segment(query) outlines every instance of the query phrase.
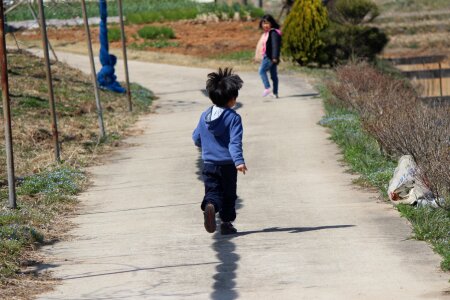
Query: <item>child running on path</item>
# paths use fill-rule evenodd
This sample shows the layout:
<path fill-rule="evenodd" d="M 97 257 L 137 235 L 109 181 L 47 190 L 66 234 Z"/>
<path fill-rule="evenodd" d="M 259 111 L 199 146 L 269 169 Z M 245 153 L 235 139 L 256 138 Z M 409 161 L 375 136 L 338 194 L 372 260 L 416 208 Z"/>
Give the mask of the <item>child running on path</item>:
<path fill-rule="evenodd" d="M 263 97 L 271 95 L 270 83 L 266 72 L 270 72 L 273 85 L 272 97 L 278 98 L 278 81 L 277 66 L 280 60 L 281 36 L 280 26 L 271 15 L 264 15 L 261 19 L 259 26 L 264 32 L 260 40 L 256 51 L 261 51 L 262 61 L 259 70 L 259 74 L 262 80 L 264 86 Z"/>
<path fill-rule="evenodd" d="M 218 72 L 208 74 L 208 79 L 206 83 L 206 89 L 210 98 L 214 105 L 202 113 L 198 124 L 192 135 L 195 145 L 201 147 L 204 164 L 202 172 L 205 189 L 205 194 L 200 208 L 204 211 L 204 225 L 207 232 L 212 233 L 216 231 L 216 223 L 215 215 L 218 211 L 222 222 L 220 228 L 222 234 L 232 234 L 237 232 L 232 223 L 236 217 L 235 205 L 237 197 L 236 193 L 237 185 L 237 170 L 244 174 L 247 170 L 243 156 L 242 143 L 243 129 L 240 115 L 231 108 L 235 106 L 239 90 L 243 84 L 242 78 L 233 73 L 231 68 L 219 69 Z"/>

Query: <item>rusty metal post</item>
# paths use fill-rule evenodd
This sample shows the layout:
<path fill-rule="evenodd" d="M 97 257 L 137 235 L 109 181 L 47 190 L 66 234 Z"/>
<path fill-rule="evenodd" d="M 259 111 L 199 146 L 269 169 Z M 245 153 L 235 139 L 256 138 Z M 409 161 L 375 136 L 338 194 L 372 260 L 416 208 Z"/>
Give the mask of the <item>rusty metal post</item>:
<path fill-rule="evenodd" d="M 97 109 L 98 120 L 100 135 L 103 139 L 106 136 L 103 119 L 102 108 L 100 100 L 99 91 L 97 81 L 95 65 L 92 47 L 91 38 L 88 20 L 86 9 L 86 5 L 85 0 L 81 1 L 82 6 L 82 10 L 85 27 L 87 43 L 89 56 L 90 60 L 91 70 L 91 76 L 93 84 L 96 103 Z"/>
<path fill-rule="evenodd" d="M 1 81 L 3 104 L 4 119 L 5 125 L 5 134 L 7 166 L 9 197 L 9 207 L 14 209 L 17 207 L 16 202 L 15 179 L 13 149 L 12 139 L 11 116 L 10 108 L 9 89 L 8 78 L 7 55 L 4 27 L 5 26 L 4 13 L 3 0 L 0 3 L 0 32 L 1 36 L 0 47 L 0 53 Z"/>
<path fill-rule="evenodd" d="M 122 0 L 118 0 L 118 6 L 119 18 L 121 30 L 121 38 L 122 42 L 123 58 L 125 71 L 125 75 L 127 87 L 127 92 L 128 106 L 130 113 L 132 110 L 131 91 L 129 78 L 128 63 L 127 57 L 126 42 L 124 23 L 123 19 L 123 15 Z"/>
<path fill-rule="evenodd" d="M 38 0 L 39 8 L 39 12 L 42 41 L 42 45 L 43 49 L 46 68 L 46 73 L 48 88 L 49 100 L 50 108 L 52 123 L 52 130 L 54 146 L 55 156 L 56 161 L 60 162 L 60 148 L 58 136 L 58 132 L 56 111 L 54 97 L 51 69 L 50 64 L 47 33 L 44 10 L 43 0 Z"/>
<path fill-rule="evenodd" d="M 30 2 L 27 0 L 27 2 L 29 9 L 33 16 L 35 20 L 39 25 L 40 23 L 40 22 Z M 52 46 L 50 42 L 48 40 L 48 45 L 50 50 L 51 50 L 54 57 L 56 61 L 59 61 L 55 51 Z"/>
<path fill-rule="evenodd" d="M 439 80 L 440 92 L 440 96 L 443 97 L 443 90 L 442 75 L 442 67 L 440 62 L 439 65 Z"/>

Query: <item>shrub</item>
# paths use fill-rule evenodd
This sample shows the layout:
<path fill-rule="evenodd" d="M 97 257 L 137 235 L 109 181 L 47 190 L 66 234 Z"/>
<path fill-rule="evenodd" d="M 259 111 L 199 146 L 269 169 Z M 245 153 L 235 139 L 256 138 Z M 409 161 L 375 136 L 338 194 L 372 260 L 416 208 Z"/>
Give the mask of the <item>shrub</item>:
<path fill-rule="evenodd" d="M 163 27 L 153 26 L 145 26 L 138 31 L 138 35 L 142 38 L 147 39 L 168 39 L 175 38 L 175 36 L 174 32 L 171 27 L 167 27 L 161 26 Z"/>
<path fill-rule="evenodd" d="M 330 83 L 329 87 L 340 103 L 360 114 L 363 127 L 376 138 L 385 153 L 393 157 L 408 154 L 413 156 L 421 172 L 422 181 L 431 189 L 435 197 L 441 197 L 447 199 L 447 204 L 450 205 L 450 174 L 447 169 L 450 164 L 450 143 L 449 139 L 450 133 L 450 105 L 438 107 L 424 104 L 417 94 L 407 82 L 401 79 L 386 75 L 365 63 L 360 64 L 351 64 L 337 68 L 337 82 Z"/>
<path fill-rule="evenodd" d="M 120 28 L 113 27 L 108 29 L 108 41 L 111 42 L 116 42 L 121 40 L 121 32 Z"/>
<path fill-rule="evenodd" d="M 320 37 L 323 43 L 319 48 L 316 61 L 321 65 L 326 64 L 333 65 L 344 62 L 352 58 L 362 58 L 370 60 L 374 60 L 377 54 L 383 50 L 388 41 L 387 36 L 377 28 L 364 26 L 350 25 L 341 25 L 333 22 L 327 29 L 320 33 Z"/>
<path fill-rule="evenodd" d="M 328 22 L 326 9 L 323 5 L 321 0 L 297 0 L 292 9 L 285 22 L 283 37 L 283 46 L 282 50 L 283 54 L 302 65 L 305 65 L 312 61 L 316 58 L 317 50 L 322 44 L 319 34 Z"/>
<path fill-rule="evenodd" d="M 317 62 L 322 65 L 325 64 L 334 65 L 338 63 L 343 63 L 352 58 L 362 58 L 372 60 L 383 50 L 388 41 L 386 34 L 378 28 L 366 26 L 361 24 L 371 21 L 379 15 L 378 6 L 371 0 L 339 0 L 335 1 L 331 1 L 328 5 L 330 24 L 325 30 L 320 33 L 320 38 L 323 43 L 318 51 Z"/>

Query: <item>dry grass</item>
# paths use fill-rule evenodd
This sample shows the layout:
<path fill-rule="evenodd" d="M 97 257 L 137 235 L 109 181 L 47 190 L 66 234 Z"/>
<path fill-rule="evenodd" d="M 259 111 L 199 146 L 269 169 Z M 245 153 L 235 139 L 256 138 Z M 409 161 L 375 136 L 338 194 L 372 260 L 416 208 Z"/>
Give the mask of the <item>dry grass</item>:
<path fill-rule="evenodd" d="M 127 110 L 126 97 L 105 90 L 100 93 L 104 114 L 105 126 L 108 136 L 108 143 L 104 143 L 99 147 L 100 142 L 94 94 L 90 78 L 81 72 L 61 63 L 54 63 L 52 67 L 59 134 L 62 152 L 62 159 L 71 165 L 84 165 L 89 164 L 107 148 L 118 146 L 117 140 L 136 118 L 137 114 L 129 114 Z M 40 59 L 24 52 L 13 51 L 8 54 L 13 136 L 16 171 L 17 176 L 24 176 L 34 173 L 38 173 L 54 162 L 50 115 L 44 67 Z M 3 150 L 0 154 L 0 180 L 7 177 Z M 148 110 L 143 102 L 137 102 L 136 111 Z M 0 134 L 0 139 L 4 140 L 4 130 Z M 0 119 L 0 127 L 4 126 L 3 119 Z"/>
<path fill-rule="evenodd" d="M 52 67 L 61 149 L 63 164 L 55 164 L 54 160 L 49 108 L 43 61 L 29 53 L 14 51 L 8 53 L 14 154 L 17 177 L 21 178 L 18 187 L 18 210 L 10 210 L 6 208 L 7 197 L 5 155 L 4 146 L 0 151 L 0 299 L 31 299 L 35 295 L 52 287 L 55 283 L 48 274 L 37 274 L 35 267 L 46 260 L 36 251 L 41 245 L 63 239 L 65 234 L 71 226 L 68 219 L 78 207 L 74 195 L 84 189 L 88 183 L 88 179 L 82 172 L 82 167 L 99 163 L 103 155 L 122 144 L 121 139 L 134 131 L 130 127 L 141 114 L 149 112 L 153 96 L 151 92 L 137 85 L 132 85 L 134 112 L 129 114 L 126 96 L 106 91 L 100 92 L 107 135 L 107 139 L 100 139 L 98 127 L 94 94 L 90 78 L 81 72 L 61 63 L 54 63 Z M 0 139 L 4 140 L 4 131 L 0 130 Z M 4 120 L 0 119 L 0 126 L 4 126 Z"/>
<path fill-rule="evenodd" d="M 376 138 L 385 152 L 394 157 L 411 153 L 421 170 L 424 182 L 430 187 L 436 197 L 450 197 L 450 175 L 448 171 L 450 166 L 450 118 L 450 104 L 435 106 L 423 103 L 417 94 L 406 81 L 386 75 L 364 63 L 342 66 L 337 69 L 337 81 L 329 84 L 329 88 L 341 104 L 356 111 L 361 115 L 362 123 L 365 129 Z"/>

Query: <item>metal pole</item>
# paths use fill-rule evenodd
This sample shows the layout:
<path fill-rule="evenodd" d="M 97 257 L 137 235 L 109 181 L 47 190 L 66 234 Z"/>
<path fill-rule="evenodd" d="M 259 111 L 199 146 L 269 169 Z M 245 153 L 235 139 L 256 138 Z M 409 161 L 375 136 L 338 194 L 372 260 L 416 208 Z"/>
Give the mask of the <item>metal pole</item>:
<path fill-rule="evenodd" d="M 439 74 L 440 78 L 439 76 L 440 90 L 440 96 L 443 97 L 443 91 L 442 76 L 442 67 L 440 62 L 439 65 L 439 72 L 440 70 Z"/>
<path fill-rule="evenodd" d="M 102 108 L 100 100 L 98 86 L 97 82 L 95 65 L 92 47 L 91 38 L 88 20 L 86 11 L 86 7 L 85 0 L 81 1 L 82 6 L 82 10 L 85 27 L 87 43 L 90 61 L 91 69 L 91 75 L 94 88 L 94 91 L 97 109 L 98 121 L 99 125 L 100 135 L 103 139 L 106 136 L 103 119 Z"/>
<path fill-rule="evenodd" d="M 123 58 L 125 71 L 125 75 L 127 87 L 127 91 L 128 107 L 130 112 L 132 111 L 131 92 L 129 77 L 128 66 L 127 54 L 126 47 L 126 41 L 123 17 L 122 0 L 118 0 L 118 6 L 119 16 L 121 31 L 121 38 L 122 42 Z"/>
<path fill-rule="evenodd" d="M 7 166 L 8 179 L 9 197 L 9 207 L 14 209 L 17 207 L 16 202 L 15 180 L 14 167 L 13 147 L 12 140 L 11 118 L 10 105 L 9 92 L 7 60 L 7 54 L 4 27 L 5 23 L 4 16 L 3 0 L 0 3 L 0 35 L 1 33 L 0 52 L 1 82 L 3 103 L 3 107 L 5 126 L 5 134 Z"/>
<path fill-rule="evenodd" d="M 259 7 L 262 8 L 263 8 L 263 0 L 259 0 Z"/>
<path fill-rule="evenodd" d="M 56 161 L 60 162 L 60 147 L 58 139 L 58 133 L 56 113 L 53 88 L 52 81 L 52 77 L 49 56 L 48 45 L 48 41 L 46 29 L 46 24 L 45 20 L 43 0 L 38 0 L 39 8 L 39 13 L 41 29 L 42 43 L 46 68 L 46 73 L 48 88 L 50 109 L 52 121 L 52 129 L 54 146 L 55 156 Z"/>
<path fill-rule="evenodd" d="M 28 6 L 35 20 L 39 25 L 40 23 L 36 14 L 36 13 L 33 8 L 31 4 L 27 1 Z M 57 57 L 56 53 L 53 48 L 49 41 L 47 39 L 48 45 L 56 61 L 58 61 L 58 57 Z"/>

